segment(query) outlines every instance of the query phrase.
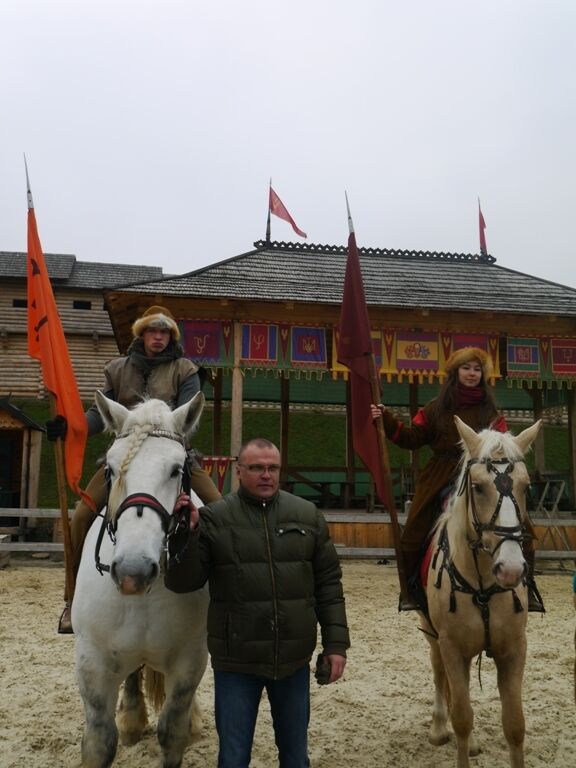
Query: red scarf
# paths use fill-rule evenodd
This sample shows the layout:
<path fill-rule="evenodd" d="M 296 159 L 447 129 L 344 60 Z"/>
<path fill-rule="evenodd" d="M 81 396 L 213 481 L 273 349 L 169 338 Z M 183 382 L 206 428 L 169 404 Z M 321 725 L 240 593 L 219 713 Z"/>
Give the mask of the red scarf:
<path fill-rule="evenodd" d="M 472 387 L 468 387 L 458 384 L 456 392 L 456 408 L 467 408 L 484 402 L 486 398 L 486 393 L 484 387 L 480 386 Z"/>

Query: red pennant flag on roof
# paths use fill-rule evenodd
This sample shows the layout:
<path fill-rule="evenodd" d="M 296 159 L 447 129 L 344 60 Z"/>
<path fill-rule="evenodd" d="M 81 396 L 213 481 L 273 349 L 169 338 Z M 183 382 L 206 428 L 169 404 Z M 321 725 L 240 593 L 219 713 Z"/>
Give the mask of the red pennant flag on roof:
<path fill-rule="evenodd" d="M 478 200 L 479 220 L 479 229 L 480 251 L 481 255 L 487 256 L 487 247 L 485 235 L 486 224 L 481 210 L 480 204 L 480 200 Z"/>
<path fill-rule="evenodd" d="M 269 211 L 273 214 L 289 223 L 297 234 L 303 238 L 307 238 L 307 234 L 298 228 L 294 220 L 270 184 L 269 193 Z"/>

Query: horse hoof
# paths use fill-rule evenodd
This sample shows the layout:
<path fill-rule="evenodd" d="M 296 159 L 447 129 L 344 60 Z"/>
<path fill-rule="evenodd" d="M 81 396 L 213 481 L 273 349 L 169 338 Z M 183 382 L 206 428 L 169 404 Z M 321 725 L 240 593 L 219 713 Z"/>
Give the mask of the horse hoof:
<path fill-rule="evenodd" d="M 429 735 L 429 742 L 434 746 L 441 746 L 449 742 L 450 738 L 448 733 L 435 736 Z"/>
<path fill-rule="evenodd" d="M 124 746 L 132 746 L 136 744 L 141 740 L 143 732 L 140 730 L 135 730 L 131 731 L 123 732 L 119 734 L 120 743 Z"/>

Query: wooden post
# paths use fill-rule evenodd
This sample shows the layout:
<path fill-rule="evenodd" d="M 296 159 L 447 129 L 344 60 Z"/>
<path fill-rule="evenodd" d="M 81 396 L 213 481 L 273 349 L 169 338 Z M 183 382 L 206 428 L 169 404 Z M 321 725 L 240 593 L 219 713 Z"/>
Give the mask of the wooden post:
<path fill-rule="evenodd" d="M 379 418 L 375 422 L 377 430 L 379 450 L 384 481 L 387 488 L 389 499 L 389 510 L 399 581 L 402 600 L 409 600 L 409 595 L 402 548 L 401 547 L 401 535 L 394 500 L 393 486 L 385 433 L 383 419 Z M 370 367 L 370 375 L 372 394 L 372 402 L 376 404 L 380 403 L 381 399 L 380 387 L 373 354 L 369 357 Z"/>
<path fill-rule="evenodd" d="M 542 428 L 534 441 L 534 464 L 536 472 L 541 475 L 545 470 L 544 430 Z M 533 402 L 534 418 L 535 421 L 542 418 L 543 410 L 543 394 L 541 389 L 531 389 L 529 391 Z"/>
<path fill-rule="evenodd" d="M 282 372 L 281 379 L 281 407 L 280 430 L 280 449 L 282 466 L 281 473 L 281 482 L 288 480 L 288 459 L 289 437 L 289 411 L 290 381 L 285 372 Z"/>
<path fill-rule="evenodd" d="M 242 340 L 242 325 L 238 322 L 234 322 L 234 361 L 232 375 L 231 431 L 230 456 L 237 457 L 242 444 L 242 415 L 243 393 L 243 375 L 240 363 Z M 236 491 L 239 486 L 239 481 L 236 473 L 233 471 L 231 479 L 231 491 Z"/>
<path fill-rule="evenodd" d="M 576 503 L 576 388 L 567 389 L 568 430 L 569 442 L 569 452 L 572 504 Z"/>
<path fill-rule="evenodd" d="M 213 455 L 221 455 L 222 447 L 222 378 L 223 374 L 222 369 L 218 369 L 213 381 L 213 418 L 212 433 Z"/>

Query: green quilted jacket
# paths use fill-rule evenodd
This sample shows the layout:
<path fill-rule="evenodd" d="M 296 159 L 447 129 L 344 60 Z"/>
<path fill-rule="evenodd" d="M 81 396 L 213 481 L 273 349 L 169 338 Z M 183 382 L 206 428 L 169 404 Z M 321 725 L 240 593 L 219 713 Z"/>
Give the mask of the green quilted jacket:
<path fill-rule="evenodd" d="M 193 591 L 208 581 L 210 593 L 208 621 L 208 643 L 213 669 L 255 674 L 277 679 L 285 677 L 309 662 L 317 643 L 317 624 L 320 628 L 324 652 L 345 655 L 349 641 L 339 561 L 323 516 L 312 503 L 282 491 L 268 501 L 258 500 L 241 489 L 200 510 L 200 525 L 190 536 L 182 561 L 169 569 L 166 579 L 167 587 L 178 592 Z"/>

